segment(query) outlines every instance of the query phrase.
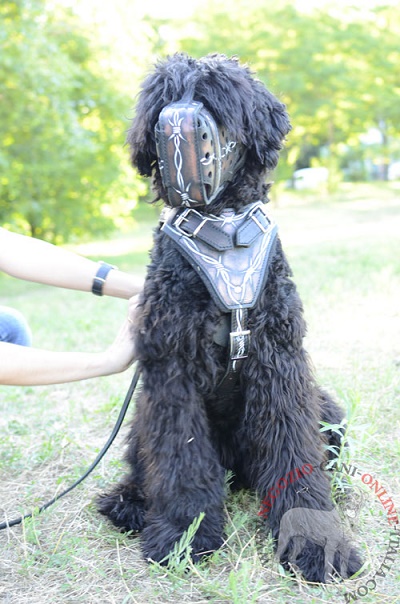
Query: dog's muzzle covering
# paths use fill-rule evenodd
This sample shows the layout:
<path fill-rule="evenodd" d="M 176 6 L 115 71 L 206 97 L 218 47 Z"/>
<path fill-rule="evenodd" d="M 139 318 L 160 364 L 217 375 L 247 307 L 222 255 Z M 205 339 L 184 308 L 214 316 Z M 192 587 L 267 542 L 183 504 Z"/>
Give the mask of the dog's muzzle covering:
<path fill-rule="evenodd" d="M 214 200 L 243 164 L 245 157 L 245 149 L 223 126 L 219 126 L 201 103 L 180 101 L 168 105 L 161 111 L 155 130 L 158 161 L 163 184 L 168 196 L 169 204 L 173 207 L 183 206 L 188 208 L 208 205 Z"/>

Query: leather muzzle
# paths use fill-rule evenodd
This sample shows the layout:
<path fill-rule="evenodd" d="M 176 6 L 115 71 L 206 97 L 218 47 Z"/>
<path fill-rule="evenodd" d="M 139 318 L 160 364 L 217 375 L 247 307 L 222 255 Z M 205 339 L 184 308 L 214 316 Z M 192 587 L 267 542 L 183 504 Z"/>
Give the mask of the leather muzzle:
<path fill-rule="evenodd" d="M 183 206 L 188 208 L 208 205 L 216 198 L 244 162 L 245 148 L 235 140 L 225 128 L 218 126 L 211 115 L 204 107 L 202 103 L 180 101 L 166 106 L 160 114 L 155 130 L 158 160 L 163 184 L 168 196 L 169 204 L 173 207 Z"/>

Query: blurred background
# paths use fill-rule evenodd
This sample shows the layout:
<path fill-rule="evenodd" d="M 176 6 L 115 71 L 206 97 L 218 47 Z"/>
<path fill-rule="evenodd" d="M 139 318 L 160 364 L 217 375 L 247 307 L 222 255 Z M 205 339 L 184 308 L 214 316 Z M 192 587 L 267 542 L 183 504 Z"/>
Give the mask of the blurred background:
<path fill-rule="evenodd" d="M 181 50 L 197 57 L 214 51 L 240 56 L 287 106 L 294 125 L 278 168 L 273 177 L 275 199 L 289 191 L 316 191 L 322 201 L 337 192 L 342 183 L 388 183 L 400 181 L 400 4 L 394 0 L 315 1 L 229 0 L 198 1 L 120 0 L 102 3 L 92 0 L 1 0 L 0 13 L 0 225 L 57 243 L 78 242 L 129 229 L 140 214 L 137 202 L 151 198 L 147 183 L 129 168 L 124 140 L 140 81 L 158 57 Z"/>

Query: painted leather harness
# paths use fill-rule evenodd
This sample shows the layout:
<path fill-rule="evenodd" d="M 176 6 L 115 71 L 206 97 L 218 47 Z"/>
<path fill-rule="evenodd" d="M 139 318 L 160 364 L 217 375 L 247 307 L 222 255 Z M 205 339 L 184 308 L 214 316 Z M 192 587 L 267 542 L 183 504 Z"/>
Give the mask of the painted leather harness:
<path fill-rule="evenodd" d="M 196 209 L 180 207 L 166 210 L 161 219 L 163 232 L 173 240 L 182 254 L 186 258 L 202 279 L 210 294 L 220 310 L 231 315 L 231 328 L 229 336 L 229 355 L 227 369 L 218 387 L 219 393 L 228 392 L 237 384 L 243 362 L 248 357 L 251 333 L 248 328 L 247 319 L 248 310 L 255 306 L 267 278 L 269 265 L 277 235 L 277 228 L 274 222 L 267 216 L 264 205 L 260 200 L 244 207 L 240 213 L 236 213 L 231 209 L 224 210 L 220 216 L 205 214 Z"/>

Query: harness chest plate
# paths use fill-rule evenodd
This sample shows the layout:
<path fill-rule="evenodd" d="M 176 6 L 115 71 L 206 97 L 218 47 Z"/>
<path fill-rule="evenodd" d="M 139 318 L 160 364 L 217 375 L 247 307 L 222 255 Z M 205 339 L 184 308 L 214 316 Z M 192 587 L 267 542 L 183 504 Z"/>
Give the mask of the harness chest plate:
<path fill-rule="evenodd" d="M 205 215 L 193 209 L 184 209 L 170 210 L 162 227 L 163 232 L 176 242 L 181 252 L 200 275 L 217 305 L 223 312 L 254 307 L 266 279 L 270 257 L 277 237 L 277 227 L 265 213 L 264 204 L 256 202 L 245 207 L 242 212 L 236 214 L 231 210 L 226 210 L 219 216 Z"/>

